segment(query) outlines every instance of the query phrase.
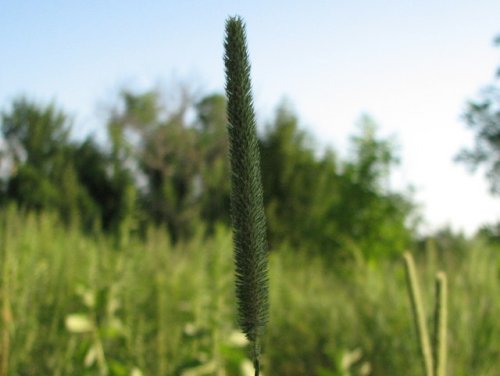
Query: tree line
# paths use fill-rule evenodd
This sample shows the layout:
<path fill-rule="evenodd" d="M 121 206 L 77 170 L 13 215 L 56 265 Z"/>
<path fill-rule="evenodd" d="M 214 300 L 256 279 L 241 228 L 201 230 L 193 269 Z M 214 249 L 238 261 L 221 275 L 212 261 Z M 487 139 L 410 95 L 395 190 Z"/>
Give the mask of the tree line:
<path fill-rule="evenodd" d="M 229 199 L 230 185 L 226 123 L 226 101 L 224 95 L 212 94 L 196 99 L 185 90 L 178 90 L 176 101 L 166 101 L 157 90 L 138 92 L 123 89 L 116 106 L 108 110 L 104 123 L 108 141 L 101 143 L 91 136 L 79 141 L 71 137 L 72 123 L 70 116 L 54 104 L 43 104 L 24 98 L 16 98 L 1 115 L 1 131 L 3 138 L 1 161 L 1 206 L 16 204 L 21 210 L 57 212 L 65 223 L 78 225 L 87 231 L 101 229 L 125 238 L 134 233 L 143 234 L 149 225 L 165 226 L 174 242 L 189 238 L 202 226 L 209 235 L 218 224 L 229 224 Z M 355 134 L 350 140 L 351 156 L 342 160 L 332 148 L 320 153 L 308 133 L 300 128 L 300 121 L 290 106 L 283 104 L 277 108 L 273 119 L 266 124 L 259 136 L 263 174 L 264 199 L 271 247 L 276 248 L 283 244 L 313 252 L 332 255 L 337 254 L 371 257 L 403 250 L 411 241 L 414 231 L 411 220 L 415 212 L 415 206 L 408 195 L 392 191 L 387 183 L 391 170 L 399 162 L 393 143 L 377 135 L 375 122 L 367 116 L 361 118 Z"/>
<path fill-rule="evenodd" d="M 463 118 L 467 126 L 474 134 L 474 145 L 470 148 L 464 148 L 456 156 L 457 161 L 463 163 L 473 172 L 481 168 L 489 184 L 490 192 L 493 196 L 500 196 L 500 66 L 497 68 L 492 82 L 481 89 L 480 93 L 466 103 L 466 108 L 463 115 Z M 500 242 L 500 220 L 497 223 L 484 225 L 479 232 L 496 242 Z M 494 44 L 500 48 L 500 33 L 494 40 Z"/>

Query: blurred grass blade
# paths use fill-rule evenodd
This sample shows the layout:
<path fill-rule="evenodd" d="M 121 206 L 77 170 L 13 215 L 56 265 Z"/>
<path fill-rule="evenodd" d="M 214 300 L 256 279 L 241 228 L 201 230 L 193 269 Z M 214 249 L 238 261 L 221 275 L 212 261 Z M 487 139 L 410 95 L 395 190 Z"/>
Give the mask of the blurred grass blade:
<path fill-rule="evenodd" d="M 435 317 L 434 340 L 434 344 L 433 348 L 434 352 L 434 365 L 435 369 L 434 374 L 436 376 L 446 376 L 447 348 L 447 318 L 448 314 L 447 307 L 447 278 L 445 272 L 439 272 L 436 276 L 436 296 Z"/>
<path fill-rule="evenodd" d="M 417 333 L 422 360 L 426 376 L 433 376 L 433 369 L 432 354 L 428 331 L 427 328 L 426 319 L 420 289 L 417 278 L 414 261 L 412 256 L 408 251 L 404 255 L 405 266 L 408 286 L 413 312 L 413 316 Z"/>

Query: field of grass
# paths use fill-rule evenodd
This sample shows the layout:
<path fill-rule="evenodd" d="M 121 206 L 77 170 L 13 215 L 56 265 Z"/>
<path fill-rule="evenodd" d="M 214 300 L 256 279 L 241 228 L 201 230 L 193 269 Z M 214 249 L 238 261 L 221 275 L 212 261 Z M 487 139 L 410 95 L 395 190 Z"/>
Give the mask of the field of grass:
<path fill-rule="evenodd" d="M 246 375 L 251 373 L 245 341 L 236 326 L 233 283 L 233 269 L 230 231 L 221 228 L 210 240 L 199 236 L 188 243 L 172 246 L 164 231 L 151 229 L 145 241 L 133 240 L 121 243 L 103 235 L 85 236 L 75 229 L 66 229 L 51 215 L 22 215 L 13 210 L 1 214 L 0 275 L 1 312 L 0 329 L 0 375 Z M 305 254 L 281 249 L 270 255 L 270 319 L 263 351 L 263 375 L 423 375 L 418 352 L 402 262 L 397 260 L 366 264 L 361 261 L 341 268 Z M 500 371 L 500 251 L 475 241 L 466 252 L 436 252 L 431 248 L 416 257 L 430 328 L 434 301 L 434 275 L 437 269 L 446 270 L 449 280 L 449 375 L 496 376 Z"/>

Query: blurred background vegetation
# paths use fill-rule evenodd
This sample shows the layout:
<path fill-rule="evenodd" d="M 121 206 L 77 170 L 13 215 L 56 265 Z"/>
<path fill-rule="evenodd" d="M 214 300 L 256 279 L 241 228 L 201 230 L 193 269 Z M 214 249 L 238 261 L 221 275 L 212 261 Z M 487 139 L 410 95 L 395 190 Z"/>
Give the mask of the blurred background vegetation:
<path fill-rule="evenodd" d="M 158 89 L 141 92 L 122 90 L 103 120 L 107 133 L 106 140 L 72 138 L 72 117 L 55 103 L 36 102 L 26 97 L 15 98 L 1 114 L 0 266 L 1 316 L 0 375 L 244 375 L 248 366 L 246 343 L 236 329 L 233 298 L 231 241 L 229 227 L 229 186 L 226 127 L 226 100 L 221 94 L 195 95 L 183 86 L 172 89 L 168 101 Z M 400 256 L 407 247 L 414 250 L 424 281 L 426 300 L 432 296 L 432 275 L 438 268 L 448 272 L 450 284 L 449 372 L 454 375 L 497 375 L 500 368 L 500 293 L 499 224 L 486 225 L 470 238 L 446 228 L 424 236 L 418 233 L 419 211 L 410 189 L 401 193 L 390 189 L 389 176 L 398 162 L 397 144 L 378 135 L 376 122 L 367 115 L 361 116 L 350 141 L 351 155 L 341 159 L 334 149 L 319 151 L 291 106 L 281 103 L 270 121 L 260 127 L 264 196 L 270 238 L 271 317 L 264 350 L 264 375 L 421 375 Z M 499 194 L 500 138 L 499 88 L 495 82 L 468 108 L 464 119 L 476 133 L 476 149 L 462 151 L 457 158 L 473 167 L 485 165 L 493 194 Z"/>
<path fill-rule="evenodd" d="M 254 375 L 245 338 L 237 329 L 234 298 L 231 232 L 224 226 L 216 226 L 208 239 L 204 233 L 206 228 L 200 225 L 188 240 L 180 240 L 173 244 L 165 229 L 149 226 L 143 238 L 132 237 L 119 245 L 113 238 L 99 231 L 84 235 L 78 226 L 66 223 L 54 213 L 25 214 L 11 208 L 1 214 L 1 282 L 2 310 L 0 375 Z M 421 366 L 402 261 L 380 256 L 376 262 L 367 262 L 361 257 L 342 267 L 317 254 L 301 252 L 287 246 L 279 246 L 270 253 L 270 322 L 263 347 L 263 373 L 269 375 L 423 375 Z M 460 239 L 445 233 L 434 240 L 430 239 L 415 254 L 429 321 L 432 313 L 434 275 L 437 270 L 446 270 L 449 280 L 449 375 L 497 375 L 499 367 L 500 331 L 500 296 L 498 247 L 479 239 Z"/>
<path fill-rule="evenodd" d="M 201 224 L 205 227 L 208 236 L 218 224 L 229 224 L 229 172 L 225 113 L 226 103 L 223 95 L 213 94 L 196 99 L 186 90 L 178 89 L 176 103 L 166 103 L 158 91 L 135 93 L 124 91 L 120 93 L 118 105 L 110 110 L 106 118 L 107 142 L 99 144 L 92 136 L 80 141 L 71 138 L 71 116 L 53 104 L 40 104 L 25 98 L 16 99 L 2 115 L 1 129 L 6 143 L 2 157 L 2 206 L 14 204 L 22 211 L 57 212 L 66 224 L 79 224 L 84 231 L 102 230 L 121 238 L 133 235 L 144 236 L 148 224 L 166 227 L 173 242 L 189 239 Z M 277 109 L 274 119 L 266 125 L 260 137 L 266 210 L 269 223 L 271 244 L 276 248 L 284 242 L 294 248 L 330 257 L 345 256 L 344 251 L 357 252 L 368 258 L 399 252 L 410 244 L 416 223 L 416 207 L 409 193 L 394 192 L 389 189 L 388 180 L 392 168 L 398 161 L 395 144 L 377 135 L 377 126 L 369 116 L 362 116 L 351 140 L 352 153 L 348 160 L 341 160 L 332 149 L 319 153 L 309 135 L 300 128 L 299 119 L 289 106 L 282 104 Z"/>

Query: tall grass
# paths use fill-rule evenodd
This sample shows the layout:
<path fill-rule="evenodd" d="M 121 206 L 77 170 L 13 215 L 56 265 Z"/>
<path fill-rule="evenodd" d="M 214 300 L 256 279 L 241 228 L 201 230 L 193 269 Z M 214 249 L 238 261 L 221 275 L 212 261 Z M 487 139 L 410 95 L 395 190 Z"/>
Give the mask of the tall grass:
<path fill-rule="evenodd" d="M 433 376 L 434 369 L 433 360 L 433 356 L 430 339 L 429 332 L 427 328 L 427 318 L 424 309 L 421 292 L 415 269 L 413 258 L 409 252 L 404 255 L 404 257 L 407 279 L 407 284 L 409 288 L 414 320 L 416 324 L 417 335 L 424 371 L 426 376 Z"/>
<path fill-rule="evenodd" d="M 172 246 L 163 229 L 151 229 L 143 242 L 132 238 L 120 248 L 117 242 L 102 235 L 84 236 L 76 229 L 66 228 L 52 215 L 24 215 L 13 210 L 1 214 L 0 271 L 1 306 L 10 313 L 0 318 L 0 333 L 8 335 L 8 341 L 0 341 L 2 359 L 8 359 L 7 375 L 93 375 L 104 373 L 111 375 L 248 375 L 247 342 L 238 330 L 235 316 L 231 232 L 222 228 L 210 240 L 198 235 L 190 242 Z M 270 288 L 272 324 L 266 334 L 262 361 L 266 375 L 421 375 L 416 338 L 406 289 L 404 268 L 399 260 L 352 266 L 340 272 L 318 258 L 284 249 L 271 253 L 269 269 L 274 281 Z M 432 293 L 435 271 L 444 270 L 448 276 L 449 322 L 448 374 L 494 376 L 500 368 L 500 314 L 499 251 L 476 241 L 464 253 L 444 252 L 436 255 L 432 249 L 417 256 L 416 263 L 423 291 Z M 424 294 L 424 306 L 433 307 L 433 293 Z M 432 321 L 432 312 L 428 312 L 427 321 Z"/>

